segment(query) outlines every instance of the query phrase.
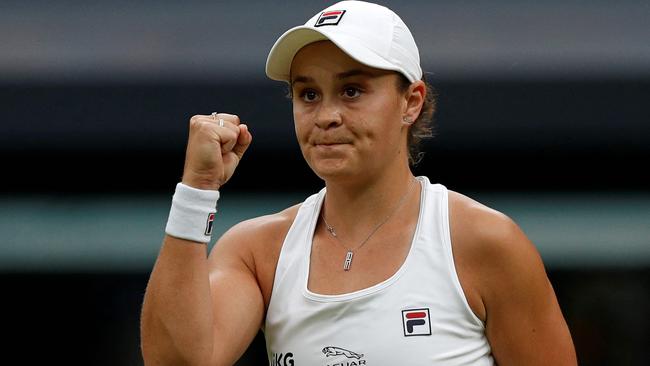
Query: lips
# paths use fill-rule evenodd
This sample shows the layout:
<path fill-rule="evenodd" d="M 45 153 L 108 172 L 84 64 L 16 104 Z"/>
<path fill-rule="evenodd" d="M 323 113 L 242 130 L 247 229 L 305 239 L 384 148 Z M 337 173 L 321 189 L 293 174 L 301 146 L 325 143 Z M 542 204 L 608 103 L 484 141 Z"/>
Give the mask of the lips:
<path fill-rule="evenodd" d="M 317 146 L 318 145 L 323 145 L 328 146 L 332 145 L 347 144 L 352 143 L 348 140 L 346 139 L 319 139 L 312 141 L 312 144 Z"/>
<path fill-rule="evenodd" d="M 318 142 L 313 145 L 320 146 L 318 145 L 329 146 L 344 144 L 347 144 L 344 142 Z"/>

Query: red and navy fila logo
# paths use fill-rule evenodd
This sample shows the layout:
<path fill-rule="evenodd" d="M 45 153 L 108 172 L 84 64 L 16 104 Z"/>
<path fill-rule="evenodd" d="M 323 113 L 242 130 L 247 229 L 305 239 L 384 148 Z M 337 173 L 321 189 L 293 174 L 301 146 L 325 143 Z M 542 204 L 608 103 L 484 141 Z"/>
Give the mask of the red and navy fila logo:
<path fill-rule="evenodd" d="M 431 335 L 431 329 L 429 309 L 427 308 L 423 308 L 421 309 L 413 309 L 403 310 L 402 313 L 403 322 L 404 336 L 427 336 Z"/>
<path fill-rule="evenodd" d="M 211 235 L 213 227 L 214 217 L 215 219 L 215 213 L 209 213 L 208 216 L 206 224 L 206 229 L 204 234 L 208 236 Z"/>
<path fill-rule="evenodd" d="M 328 11 L 321 13 L 314 26 L 317 27 L 329 25 L 338 25 L 346 10 L 331 10 L 333 11 Z"/>

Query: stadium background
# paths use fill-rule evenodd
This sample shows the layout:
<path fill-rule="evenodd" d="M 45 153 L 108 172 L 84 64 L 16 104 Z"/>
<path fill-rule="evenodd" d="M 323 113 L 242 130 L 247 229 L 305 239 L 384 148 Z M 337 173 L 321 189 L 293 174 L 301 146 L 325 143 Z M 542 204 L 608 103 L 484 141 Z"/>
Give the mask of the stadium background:
<path fill-rule="evenodd" d="M 0 6 L 0 154 L 3 174 L 0 183 L 0 277 L 5 335 L 4 359 L 20 358 L 25 363 L 61 362 L 88 365 L 141 365 L 138 322 L 142 296 L 161 241 L 174 184 L 180 179 L 189 116 L 223 110 L 239 114 L 254 134 L 254 142 L 231 182 L 222 191 L 217 234 L 241 219 L 267 213 L 298 202 L 322 186 L 303 162 L 293 136 L 290 105 L 282 85 L 265 79 L 263 67 L 267 51 L 280 33 L 322 9 L 322 2 L 122 1 L 40 1 L 1 1 Z M 408 23 L 420 46 L 423 66 L 440 95 L 436 138 L 426 145 L 426 156 L 415 171 L 492 206 L 515 219 L 538 246 L 574 337 L 581 365 L 645 365 L 650 355 L 650 178 L 648 167 L 650 130 L 648 104 L 650 93 L 650 6 L 645 1 L 419 1 L 383 1 Z M 260 337 L 238 364 L 266 365 Z"/>

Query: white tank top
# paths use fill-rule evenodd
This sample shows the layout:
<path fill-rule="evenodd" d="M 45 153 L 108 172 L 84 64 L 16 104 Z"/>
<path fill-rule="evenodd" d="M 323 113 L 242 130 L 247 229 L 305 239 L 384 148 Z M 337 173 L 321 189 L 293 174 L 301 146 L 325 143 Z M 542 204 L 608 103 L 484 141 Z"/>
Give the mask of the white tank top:
<path fill-rule="evenodd" d="M 273 366 L 354 366 L 407 365 L 411 366 L 438 365 L 467 365 L 478 366 L 494 364 L 482 321 L 472 311 L 464 295 L 455 268 L 450 240 L 447 189 L 439 184 L 432 185 L 426 177 L 417 177 L 422 185 L 420 212 L 411 247 L 405 261 L 393 276 L 378 284 L 355 292 L 337 295 L 325 295 L 314 293 L 307 288 L 312 240 L 325 193 L 325 189 L 307 199 L 301 206 L 283 244 L 276 269 L 272 295 L 266 316 L 265 333 L 269 363 Z"/>

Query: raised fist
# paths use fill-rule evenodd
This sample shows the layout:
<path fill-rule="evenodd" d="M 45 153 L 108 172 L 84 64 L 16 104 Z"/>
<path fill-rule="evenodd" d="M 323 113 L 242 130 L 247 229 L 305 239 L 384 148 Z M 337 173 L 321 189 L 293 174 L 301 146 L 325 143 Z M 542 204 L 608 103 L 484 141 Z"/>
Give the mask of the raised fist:
<path fill-rule="evenodd" d="M 214 113 L 210 115 L 195 115 L 190 120 L 190 127 L 182 182 L 189 186 L 200 189 L 217 190 L 229 180 L 246 150 L 252 141 L 252 137 L 246 125 L 241 123 L 238 116 L 224 113 Z"/>

